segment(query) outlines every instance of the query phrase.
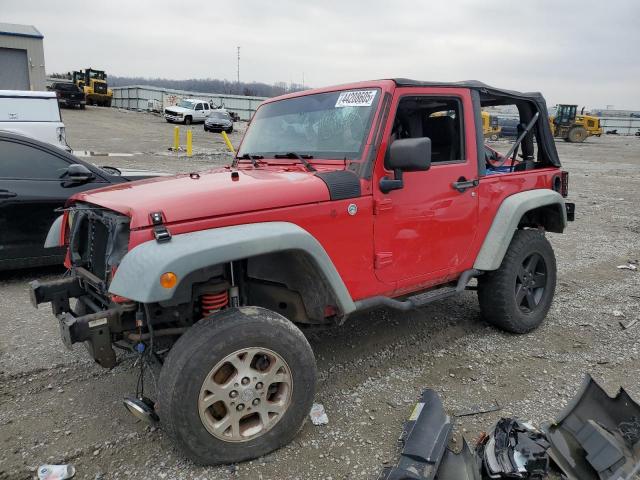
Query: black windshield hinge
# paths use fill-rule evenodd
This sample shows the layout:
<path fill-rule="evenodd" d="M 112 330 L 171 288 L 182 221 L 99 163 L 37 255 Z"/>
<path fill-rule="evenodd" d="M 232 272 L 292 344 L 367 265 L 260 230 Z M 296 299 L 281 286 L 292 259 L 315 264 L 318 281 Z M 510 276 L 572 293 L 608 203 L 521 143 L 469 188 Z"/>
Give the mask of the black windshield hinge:
<path fill-rule="evenodd" d="M 153 230 L 155 239 L 159 243 L 163 243 L 167 242 L 171 240 L 171 234 L 167 228 L 163 223 L 163 216 L 162 212 L 150 212 L 150 218 L 153 225 Z"/>

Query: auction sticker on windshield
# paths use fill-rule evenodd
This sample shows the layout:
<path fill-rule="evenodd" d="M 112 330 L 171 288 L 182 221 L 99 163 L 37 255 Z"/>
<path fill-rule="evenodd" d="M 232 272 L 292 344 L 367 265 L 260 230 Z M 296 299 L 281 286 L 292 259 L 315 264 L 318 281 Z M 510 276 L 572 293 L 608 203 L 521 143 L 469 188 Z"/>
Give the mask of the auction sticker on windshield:
<path fill-rule="evenodd" d="M 335 105 L 336 108 L 347 107 L 358 107 L 371 106 L 376 96 L 377 90 L 360 90 L 356 91 L 345 91 L 340 93 Z"/>

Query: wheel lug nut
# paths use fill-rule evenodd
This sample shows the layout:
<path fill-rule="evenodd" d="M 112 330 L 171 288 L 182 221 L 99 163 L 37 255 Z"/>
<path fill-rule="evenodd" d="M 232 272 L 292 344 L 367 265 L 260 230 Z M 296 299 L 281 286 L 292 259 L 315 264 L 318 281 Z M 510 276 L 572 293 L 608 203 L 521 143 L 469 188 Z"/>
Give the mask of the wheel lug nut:
<path fill-rule="evenodd" d="M 258 382 L 255 387 L 255 388 L 259 390 L 263 388 L 263 384 L 262 382 Z"/>
<path fill-rule="evenodd" d="M 244 404 L 238 404 L 236 408 L 239 412 L 240 411 L 244 410 Z"/>
<path fill-rule="evenodd" d="M 238 392 L 235 390 L 234 390 L 230 392 L 229 396 L 232 398 L 236 398 L 238 396 Z"/>
<path fill-rule="evenodd" d="M 246 385 L 249 384 L 250 380 L 248 377 L 244 377 L 241 381 L 242 385 Z"/>
<path fill-rule="evenodd" d="M 260 402 L 261 401 L 257 398 L 255 398 L 252 402 L 253 405 L 255 406 L 259 404 Z"/>

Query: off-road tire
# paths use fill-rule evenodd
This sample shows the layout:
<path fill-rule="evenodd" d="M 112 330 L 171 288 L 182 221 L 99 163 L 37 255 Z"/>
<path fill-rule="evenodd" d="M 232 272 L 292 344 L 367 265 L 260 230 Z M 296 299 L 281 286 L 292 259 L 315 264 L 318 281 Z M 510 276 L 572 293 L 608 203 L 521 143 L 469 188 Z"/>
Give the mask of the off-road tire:
<path fill-rule="evenodd" d="M 187 125 L 191 125 L 192 123 L 192 117 L 190 116 L 186 116 L 184 119 L 184 124 Z"/>
<path fill-rule="evenodd" d="M 541 231 L 535 230 L 517 230 L 498 270 L 486 272 L 478 278 L 478 297 L 482 316 L 485 321 L 508 332 L 521 334 L 532 331 L 542 323 L 547 314 L 553 299 L 556 282 L 556 262 L 553 250 L 549 242 Z M 544 286 L 536 306 L 528 312 L 523 310 L 516 300 L 516 291 L 521 281 L 523 262 L 532 257 L 544 262 L 546 275 Z"/>
<path fill-rule="evenodd" d="M 165 361 L 160 374 L 158 389 L 158 411 L 163 428 L 185 456 L 199 464 L 207 465 L 245 461 L 264 455 L 290 442 L 301 428 L 313 402 L 316 383 L 316 363 L 311 347 L 301 331 L 288 320 L 277 313 L 258 307 L 241 307 L 221 311 L 201 320 L 188 330 L 173 346 Z M 238 442 L 226 441 L 211 434 L 204 425 L 199 413 L 199 397 L 204 380 L 221 360 L 238 350 L 251 347 L 266 348 L 280 355 L 288 365 L 293 380 L 289 406 L 275 425 L 256 438 Z"/>
<path fill-rule="evenodd" d="M 588 137 L 588 133 L 585 128 L 580 126 L 576 126 L 571 128 L 568 133 L 568 138 L 571 143 L 582 143 Z"/>

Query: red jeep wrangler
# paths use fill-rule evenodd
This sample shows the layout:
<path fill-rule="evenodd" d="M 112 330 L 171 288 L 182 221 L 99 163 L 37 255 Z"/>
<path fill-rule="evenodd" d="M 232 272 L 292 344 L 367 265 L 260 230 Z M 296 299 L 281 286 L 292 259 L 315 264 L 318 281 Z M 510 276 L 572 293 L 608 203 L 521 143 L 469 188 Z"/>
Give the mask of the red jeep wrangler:
<path fill-rule="evenodd" d="M 480 309 L 485 320 L 512 333 L 527 333 L 541 324 L 553 300 L 557 263 L 544 231 L 561 233 L 573 216 L 573 204 L 565 203 L 569 176 L 561 170 L 542 95 L 495 89 L 478 82 L 430 83 L 398 79 L 366 82 L 297 93 L 267 100 L 256 111 L 232 165 L 205 172 L 152 179 L 75 195 L 51 229 L 46 245 L 68 245 L 67 265 L 71 274 L 57 281 L 31 283 L 33 304 L 51 302 L 66 346 L 82 341 L 99 364 L 110 369 L 116 364 L 115 345 L 138 353 L 145 362 L 161 364 L 155 408 L 166 430 L 188 457 L 201 464 L 241 461 L 263 455 L 289 442 L 301 427 L 314 399 L 316 368 L 313 352 L 297 324 L 340 324 L 352 313 L 379 306 L 406 311 L 464 291 L 469 281 L 476 276 Z M 484 145 L 481 108 L 494 106 L 519 117 L 518 138 L 501 153 Z M 129 409 L 154 417 L 153 404 L 141 397 L 128 402 Z"/>

